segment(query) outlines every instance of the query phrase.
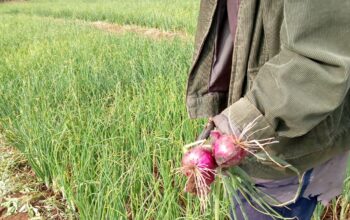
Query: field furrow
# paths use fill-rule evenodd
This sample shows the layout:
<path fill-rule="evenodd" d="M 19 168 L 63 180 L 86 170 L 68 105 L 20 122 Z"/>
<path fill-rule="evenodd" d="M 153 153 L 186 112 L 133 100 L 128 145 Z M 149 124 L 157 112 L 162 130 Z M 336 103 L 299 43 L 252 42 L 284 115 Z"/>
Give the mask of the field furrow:
<path fill-rule="evenodd" d="M 195 37 L 185 32 L 177 31 L 167 31 L 155 28 L 146 27 L 134 25 L 121 25 L 113 23 L 110 23 L 102 21 L 88 21 L 76 19 L 72 19 L 54 18 L 50 17 L 38 16 L 22 15 L 22 17 L 29 17 L 27 18 L 35 17 L 42 20 L 47 20 L 50 22 L 56 22 L 62 24 L 73 24 L 83 26 L 89 26 L 97 29 L 103 31 L 110 33 L 119 35 L 124 34 L 136 34 L 141 36 L 139 37 L 145 37 L 150 38 L 154 40 L 162 40 L 166 39 L 169 40 L 173 40 L 177 38 L 184 41 L 193 41 Z"/>

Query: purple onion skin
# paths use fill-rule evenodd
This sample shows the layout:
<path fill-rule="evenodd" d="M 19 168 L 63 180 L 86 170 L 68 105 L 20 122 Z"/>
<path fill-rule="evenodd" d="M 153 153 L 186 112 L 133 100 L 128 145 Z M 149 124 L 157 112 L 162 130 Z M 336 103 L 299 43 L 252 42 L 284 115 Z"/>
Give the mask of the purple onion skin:
<path fill-rule="evenodd" d="M 233 136 L 224 134 L 222 134 L 218 131 L 212 131 L 211 133 L 213 150 L 213 154 L 217 164 L 221 167 L 226 168 L 234 166 L 240 164 L 247 154 L 245 150 L 241 147 L 239 145 L 235 144 L 235 140 Z"/>
<path fill-rule="evenodd" d="M 195 171 L 195 169 L 199 170 L 205 180 L 205 183 L 209 186 L 215 179 L 215 175 L 213 171 L 215 170 L 217 166 L 211 150 L 203 148 L 204 147 L 194 147 L 184 154 L 182 161 L 183 173 L 188 177 L 193 177 L 193 175 Z"/>

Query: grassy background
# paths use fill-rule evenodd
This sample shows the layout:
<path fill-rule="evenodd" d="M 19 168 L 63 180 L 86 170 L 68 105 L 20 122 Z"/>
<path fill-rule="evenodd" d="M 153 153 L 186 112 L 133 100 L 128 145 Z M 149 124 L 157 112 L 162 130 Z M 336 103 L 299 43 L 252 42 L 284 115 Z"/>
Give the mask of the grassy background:
<path fill-rule="evenodd" d="M 47 182 L 59 186 L 77 207 L 82 219 L 114 219 L 127 216 L 125 210 L 129 210 L 135 219 L 174 218 L 181 216 L 199 216 L 196 204 L 186 203 L 187 196 L 182 193 L 184 182 L 179 180 L 174 174 L 174 169 L 179 166 L 182 145 L 193 140 L 197 129 L 196 122 L 188 120 L 184 105 L 184 90 L 189 60 L 191 56 L 192 44 L 179 41 L 154 41 L 133 35 L 126 35 L 118 37 L 106 34 L 90 28 L 40 19 L 36 17 L 2 15 L 0 29 L 3 34 L 0 43 L 0 118 L 3 129 L 9 140 L 26 154 L 32 166 L 40 177 Z"/>
<path fill-rule="evenodd" d="M 192 34 L 195 32 L 196 21 L 199 5 L 199 1 L 191 0 L 130 0 L 126 1 L 118 0 L 59 0 L 33 0 L 18 4 L 8 4 L 0 5 L 0 12 L 8 14 L 23 14 L 63 18 L 80 19 L 90 21 L 105 21 L 114 22 L 122 24 L 134 24 L 143 26 L 159 28 L 165 30 L 176 30 L 185 31 Z"/>
<path fill-rule="evenodd" d="M 179 30 L 194 34 L 198 2 L 190 0 L 96 1 L 37 1 L 22 3 L 0 4 L 0 124 L 9 141 L 23 152 L 40 178 L 47 183 L 64 192 L 69 201 L 76 206 L 82 219 L 124 219 L 131 216 L 135 219 L 211 219 L 212 211 L 200 214 L 197 200 L 183 193 L 184 180 L 175 175 L 174 169 L 180 166 L 181 148 L 184 143 L 192 142 L 200 129 L 201 121 L 190 121 L 185 110 L 184 97 L 188 69 L 193 47 L 192 42 L 185 42 L 179 39 L 170 40 L 166 39 L 154 40 L 133 34 L 114 35 L 69 21 L 76 18 L 91 21 L 98 20 L 160 28 L 166 30 Z M 54 17 L 65 18 L 66 22 L 57 22 Z M 321 215 L 321 207 L 316 215 Z"/>

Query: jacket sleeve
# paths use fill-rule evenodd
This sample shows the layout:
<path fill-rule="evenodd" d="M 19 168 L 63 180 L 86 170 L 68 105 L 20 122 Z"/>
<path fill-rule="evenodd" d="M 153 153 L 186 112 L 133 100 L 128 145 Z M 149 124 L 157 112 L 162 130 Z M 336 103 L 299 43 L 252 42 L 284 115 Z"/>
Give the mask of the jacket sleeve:
<path fill-rule="evenodd" d="M 257 123 L 255 129 L 263 129 L 262 133 L 258 131 L 253 137 L 257 138 L 279 136 L 290 137 L 290 138 L 304 135 L 318 124 L 343 103 L 349 90 L 350 82 L 349 77 L 350 55 L 350 0 L 285 0 L 284 11 L 284 18 L 281 30 L 281 51 L 262 66 L 255 79 L 252 87 L 245 96 L 228 107 L 223 113 L 233 123 L 241 129 L 248 123 L 256 119 Z"/>

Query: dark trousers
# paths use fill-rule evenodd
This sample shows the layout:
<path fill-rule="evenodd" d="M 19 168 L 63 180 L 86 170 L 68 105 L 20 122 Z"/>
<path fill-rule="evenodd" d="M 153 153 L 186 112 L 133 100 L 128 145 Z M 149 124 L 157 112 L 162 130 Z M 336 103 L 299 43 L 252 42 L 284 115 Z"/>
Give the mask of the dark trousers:
<path fill-rule="evenodd" d="M 289 205 L 285 207 L 275 207 L 274 209 L 282 216 L 286 218 L 293 218 L 301 220 L 310 220 L 316 207 L 317 203 L 317 196 L 309 198 L 305 198 L 300 196 L 295 203 Z M 273 218 L 269 216 L 263 214 L 254 209 L 242 195 L 239 196 L 242 202 L 242 205 L 249 220 L 272 220 Z M 301 192 L 301 196 L 302 195 L 309 183 L 311 173 L 310 169 L 305 175 Z M 234 220 L 242 220 L 244 219 L 239 206 L 237 205 L 235 208 L 237 219 Z M 231 214 L 231 218 L 234 219 L 232 213 Z M 237 202 L 235 200 L 235 205 Z M 253 203 L 255 205 L 258 207 L 257 205 Z"/>

